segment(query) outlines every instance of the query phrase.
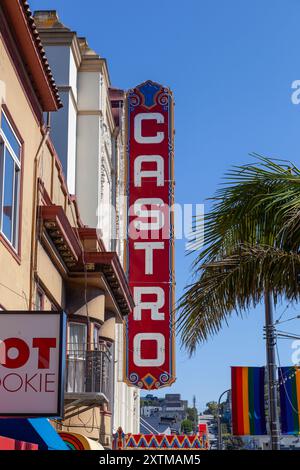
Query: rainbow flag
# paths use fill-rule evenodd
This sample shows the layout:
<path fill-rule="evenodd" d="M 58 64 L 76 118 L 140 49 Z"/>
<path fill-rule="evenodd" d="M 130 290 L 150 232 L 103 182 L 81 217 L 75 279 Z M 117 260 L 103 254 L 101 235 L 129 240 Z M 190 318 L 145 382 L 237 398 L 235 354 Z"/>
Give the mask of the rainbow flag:
<path fill-rule="evenodd" d="M 279 384 L 280 396 L 281 418 L 281 426 L 282 434 L 300 434 L 300 368 L 295 366 L 283 367 L 279 368 Z"/>
<path fill-rule="evenodd" d="M 231 367 L 232 398 L 232 431 L 233 435 L 266 435 L 266 422 L 264 404 L 264 389 L 265 367 Z"/>

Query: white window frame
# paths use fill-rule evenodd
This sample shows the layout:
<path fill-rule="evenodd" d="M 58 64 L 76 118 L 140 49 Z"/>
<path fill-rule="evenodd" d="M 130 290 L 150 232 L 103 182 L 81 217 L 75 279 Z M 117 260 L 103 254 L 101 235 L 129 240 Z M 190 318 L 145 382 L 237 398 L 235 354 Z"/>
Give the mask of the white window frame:
<path fill-rule="evenodd" d="M 16 252 L 18 251 L 19 237 L 19 223 L 20 201 L 21 166 L 21 160 L 22 144 L 16 134 L 10 122 L 11 121 L 3 109 L 1 112 L 0 141 L 2 157 L 0 164 L 0 230 L 1 234 L 14 250 Z M 13 193 L 13 199 L 12 203 L 13 211 L 12 217 L 11 240 L 9 240 L 3 231 L 3 206 L 5 183 L 4 178 L 5 172 L 6 154 L 7 148 L 11 158 L 18 169 L 19 175 L 17 182 L 18 186 L 16 189 L 16 171 L 14 168 Z M 16 155 L 2 129 L 2 116 L 4 115 L 12 133 L 20 147 L 20 152 L 19 159 Z"/>
<path fill-rule="evenodd" d="M 70 357 L 73 357 L 75 353 L 76 354 L 80 356 L 79 352 L 80 353 L 82 353 L 82 360 L 85 356 L 85 352 L 87 349 L 88 328 L 88 327 L 86 323 L 77 322 L 75 321 L 70 321 L 68 325 L 68 339 L 69 347 L 68 345 L 69 353 Z M 83 349 L 81 350 L 80 348 L 77 352 L 75 348 L 75 343 L 71 343 L 71 328 L 73 325 L 80 326 L 85 329 L 85 341 L 82 346 L 78 344 L 78 347 Z"/>
<path fill-rule="evenodd" d="M 93 349 L 95 350 L 99 350 L 100 340 L 99 342 L 100 332 L 101 326 L 98 324 L 94 323 L 93 326 Z M 97 336 L 96 338 L 96 334 L 97 332 Z"/>

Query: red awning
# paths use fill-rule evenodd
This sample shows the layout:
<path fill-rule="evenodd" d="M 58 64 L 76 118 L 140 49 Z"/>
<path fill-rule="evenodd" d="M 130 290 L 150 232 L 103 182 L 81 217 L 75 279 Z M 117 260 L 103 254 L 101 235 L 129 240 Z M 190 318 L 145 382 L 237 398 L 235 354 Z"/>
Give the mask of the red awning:
<path fill-rule="evenodd" d="M 38 450 L 38 445 L 21 441 L 16 441 L 16 440 L 0 436 L 0 451 L 5 450 L 12 451 L 10 450 L 15 450 L 19 451 Z"/>

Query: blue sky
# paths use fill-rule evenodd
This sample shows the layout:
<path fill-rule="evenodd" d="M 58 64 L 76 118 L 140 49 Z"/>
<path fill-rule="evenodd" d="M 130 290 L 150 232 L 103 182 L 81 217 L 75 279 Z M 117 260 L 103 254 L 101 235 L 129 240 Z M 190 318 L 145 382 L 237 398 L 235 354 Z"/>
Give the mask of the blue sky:
<path fill-rule="evenodd" d="M 177 0 L 116 0 L 109 2 L 94 0 L 30 0 L 31 9 L 57 9 L 62 21 L 69 27 L 88 39 L 90 46 L 108 60 L 112 85 L 125 89 L 130 88 L 147 79 L 160 82 L 171 87 L 175 94 L 176 152 L 176 203 L 202 203 L 215 192 L 225 172 L 231 165 L 245 163 L 252 159 L 247 155 L 254 151 L 263 155 L 292 160 L 300 166 L 300 107 L 291 103 L 291 83 L 300 78 L 299 28 L 300 4 L 298 0 L 188 0 L 184 2 Z M 179 393 L 191 401 L 195 393 L 198 407 L 201 411 L 208 400 L 217 400 L 219 395 L 230 386 L 230 365 L 263 365 L 265 360 L 265 348 L 263 340 L 263 308 L 256 308 L 243 321 L 234 315 L 220 333 L 198 349 L 197 354 L 191 359 L 178 348 L 177 355 L 177 383 L 171 388 L 163 391 Z M 177 276 L 177 293 L 179 297 L 189 277 L 192 258 L 184 255 L 184 242 L 177 242 L 176 258 Z M 291 364 L 291 342 L 283 340 L 279 343 L 281 363 L 285 365 Z M 300 320 L 282 325 L 282 329 L 299 333 Z M 290 306 L 283 318 L 288 318 L 298 312 Z M 278 307 L 276 317 L 284 311 L 284 305 Z"/>

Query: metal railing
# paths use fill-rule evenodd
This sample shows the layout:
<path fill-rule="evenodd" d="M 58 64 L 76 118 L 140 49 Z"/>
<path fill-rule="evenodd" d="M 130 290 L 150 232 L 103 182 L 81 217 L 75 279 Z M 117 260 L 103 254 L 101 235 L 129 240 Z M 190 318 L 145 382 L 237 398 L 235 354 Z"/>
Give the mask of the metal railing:
<path fill-rule="evenodd" d="M 113 368 L 113 360 L 111 352 L 105 344 L 101 344 L 97 345 L 97 349 L 93 348 L 89 349 L 84 347 L 78 348 L 79 345 L 69 344 L 67 349 L 66 372 L 66 392 L 75 394 L 92 393 L 103 393 L 110 402 L 112 398 Z"/>

